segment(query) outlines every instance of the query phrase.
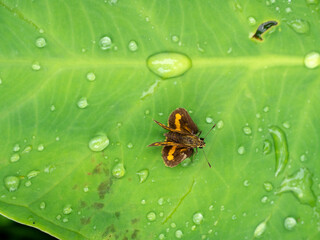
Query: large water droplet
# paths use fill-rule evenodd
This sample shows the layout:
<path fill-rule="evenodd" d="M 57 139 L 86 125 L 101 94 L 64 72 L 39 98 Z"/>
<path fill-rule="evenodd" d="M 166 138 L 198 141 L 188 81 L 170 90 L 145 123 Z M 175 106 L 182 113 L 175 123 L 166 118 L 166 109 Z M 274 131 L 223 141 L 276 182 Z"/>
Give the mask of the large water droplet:
<path fill-rule="evenodd" d="M 273 139 L 275 152 L 276 162 L 275 172 L 275 176 L 278 176 L 280 172 L 282 172 L 287 164 L 288 160 L 289 153 L 288 152 L 288 148 L 286 136 L 283 130 L 278 127 L 274 126 L 273 126 L 269 128 L 269 131 Z"/>
<path fill-rule="evenodd" d="M 157 75 L 165 79 L 170 78 L 176 77 L 181 75 L 188 71 L 191 67 L 191 59 L 185 55 L 180 53 L 168 52 L 164 52 L 166 53 L 160 53 L 150 56 L 147 60 L 147 65 L 150 70 Z"/>
<path fill-rule="evenodd" d="M 291 230 L 296 226 L 297 222 L 295 218 L 291 217 L 287 217 L 286 219 L 285 217 L 284 224 L 285 229 L 290 230 Z"/>
<path fill-rule="evenodd" d="M 155 212 L 149 212 L 147 215 L 147 219 L 150 221 L 155 221 L 156 220 L 156 216 Z"/>
<path fill-rule="evenodd" d="M 181 238 L 183 237 L 183 232 L 181 230 L 177 230 L 175 233 L 176 238 L 180 239 Z"/>
<path fill-rule="evenodd" d="M 316 201 L 315 196 L 311 188 L 313 183 L 311 174 L 308 169 L 304 168 L 301 168 L 291 176 L 285 178 L 282 182 L 280 188 L 280 190 L 276 192 L 277 194 L 290 191 L 294 194 L 301 203 L 306 204 L 313 206 L 314 206 Z"/>
<path fill-rule="evenodd" d="M 287 21 L 287 23 L 295 32 L 300 34 L 304 34 L 309 32 L 309 23 L 307 21 L 300 19 L 297 19 L 293 20 Z"/>
<path fill-rule="evenodd" d="M 94 81 L 96 78 L 95 74 L 92 72 L 88 72 L 86 76 L 87 80 L 90 81 Z"/>
<path fill-rule="evenodd" d="M 312 69 L 313 69 L 319 66 L 320 64 L 320 54 L 317 52 L 311 52 L 307 54 L 304 59 L 304 63 L 307 68 Z"/>
<path fill-rule="evenodd" d="M 77 105 L 78 107 L 82 109 L 86 108 L 88 105 L 89 105 L 86 97 L 82 97 L 78 100 Z"/>
<path fill-rule="evenodd" d="M 122 163 L 118 163 L 117 166 L 116 164 L 112 170 L 112 173 L 114 177 L 118 178 L 122 178 L 125 174 L 126 171 L 123 164 Z"/>
<path fill-rule="evenodd" d="M 107 136 L 105 135 L 100 135 L 93 138 L 89 141 L 89 147 L 91 150 L 96 152 L 104 150 L 109 144 L 109 140 Z"/>
<path fill-rule="evenodd" d="M 203 220 L 203 217 L 202 213 L 198 213 L 200 212 L 196 213 L 193 215 L 193 221 L 195 224 L 200 225 L 201 224 Z"/>
<path fill-rule="evenodd" d="M 271 141 L 267 140 L 265 140 L 263 144 L 263 154 L 266 155 L 270 153 L 272 149 Z"/>
<path fill-rule="evenodd" d="M 46 42 L 45 38 L 41 37 L 39 38 L 37 38 L 35 42 L 35 44 L 38 48 L 42 48 L 46 46 Z"/>
<path fill-rule="evenodd" d="M 256 228 L 254 232 L 254 237 L 258 238 L 259 237 L 265 232 L 267 225 L 266 219 L 265 221 L 261 222 Z"/>
<path fill-rule="evenodd" d="M 63 214 L 68 215 L 72 212 L 73 209 L 72 208 L 70 204 L 66 205 L 63 209 Z"/>
<path fill-rule="evenodd" d="M 4 181 L 5 186 L 9 192 L 13 192 L 17 190 L 19 187 L 20 183 L 20 179 L 18 177 L 14 176 L 9 176 L 5 178 Z"/>
<path fill-rule="evenodd" d="M 16 162 L 20 160 L 20 155 L 17 153 L 13 153 L 15 154 L 12 154 L 10 158 L 10 162 L 13 162 L 11 163 Z"/>
<path fill-rule="evenodd" d="M 146 181 L 147 177 L 148 177 L 149 171 L 148 169 L 145 169 L 138 171 L 137 174 L 139 177 L 139 182 L 142 183 L 145 181 Z"/>
<path fill-rule="evenodd" d="M 136 41 L 132 40 L 131 40 L 128 45 L 129 50 L 133 52 L 137 51 L 138 49 L 138 45 Z"/>
<path fill-rule="evenodd" d="M 101 48 L 103 50 L 107 50 L 111 48 L 112 46 L 112 41 L 110 37 L 106 36 L 105 36 L 103 37 L 99 40 L 100 49 Z"/>

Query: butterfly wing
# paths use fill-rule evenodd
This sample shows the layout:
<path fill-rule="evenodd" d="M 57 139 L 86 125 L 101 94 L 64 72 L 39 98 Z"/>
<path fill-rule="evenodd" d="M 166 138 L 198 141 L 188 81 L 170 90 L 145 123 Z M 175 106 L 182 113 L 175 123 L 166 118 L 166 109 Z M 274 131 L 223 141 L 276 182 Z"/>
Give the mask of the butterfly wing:
<path fill-rule="evenodd" d="M 198 129 L 197 125 L 194 123 L 189 114 L 184 108 L 178 108 L 171 113 L 168 120 L 168 124 L 169 128 L 175 129 L 176 131 L 184 134 L 193 134 L 193 135 L 197 134 L 199 130 Z"/>
<path fill-rule="evenodd" d="M 194 148 L 181 148 L 177 146 L 165 146 L 162 151 L 162 155 L 165 165 L 169 167 L 174 167 L 176 166 L 184 160 L 192 155 L 194 150 L 192 149 Z"/>

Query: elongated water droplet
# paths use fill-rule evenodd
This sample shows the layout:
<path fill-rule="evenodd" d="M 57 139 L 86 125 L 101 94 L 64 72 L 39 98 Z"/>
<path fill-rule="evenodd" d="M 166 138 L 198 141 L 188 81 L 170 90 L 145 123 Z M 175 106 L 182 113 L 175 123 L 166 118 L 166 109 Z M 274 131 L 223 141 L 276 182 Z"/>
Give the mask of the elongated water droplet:
<path fill-rule="evenodd" d="M 150 56 L 147 60 L 147 65 L 150 70 L 157 75 L 165 79 L 170 78 L 176 77 L 180 76 L 186 72 L 191 68 L 191 59 L 185 55 L 180 53 L 168 52 L 164 52 L 166 53 L 160 53 Z"/>
<path fill-rule="evenodd" d="M 309 23 L 307 21 L 300 19 L 297 19 L 293 20 L 287 21 L 287 23 L 295 32 L 300 34 L 304 34 L 309 32 Z"/>
<path fill-rule="evenodd" d="M 149 212 L 147 215 L 147 219 L 150 221 L 155 221 L 156 220 L 156 216 L 155 212 Z"/>
<path fill-rule="evenodd" d="M 136 41 L 132 40 L 131 40 L 128 45 L 129 50 L 132 52 L 134 52 L 138 50 L 138 45 Z"/>
<path fill-rule="evenodd" d="M 30 146 L 29 144 L 28 146 L 26 146 L 22 152 L 22 154 L 25 154 L 31 152 L 32 148 L 31 144 Z"/>
<path fill-rule="evenodd" d="M 14 176 L 9 176 L 5 178 L 4 181 L 5 186 L 9 192 L 13 192 L 17 190 L 19 187 L 20 183 L 20 179 L 18 177 Z"/>
<path fill-rule="evenodd" d="M 147 177 L 148 177 L 149 171 L 148 169 L 145 169 L 138 171 L 137 174 L 139 177 L 139 182 L 142 183 L 145 181 L 146 181 Z"/>
<path fill-rule="evenodd" d="M 306 3 L 309 5 L 317 5 L 319 2 L 319 0 L 306 0 Z"/>
<path fill-rule="evenodd" d="M 258 238 L 265 232 L 267 225 L 266 219 L 265 221 L 261 222 L 256 228 L 254 232 L 254 237 Z"/>
<path fill-rule="evenodd" d="M 50 107 L 50 111 L 53 111 L 51 112 L 55 111 L 55 105 L 51 105 Z"/>
<path fill-rule="evenodd" d="M 288 156 L 289 156 L 286 136 L 283 130 L 282 131 L 279 127 L 273 126 L 269 128 L 269 131 L 273 139 L 275 152 L 276 163 L 275 172 L 275 176 L 276 176 L 280 175 L 278 174 L 283 171 L 288 161 Z"/>
<path fill-rule="evenodd" d="M 30 171 L 27 175 L 27 178 L 30 179 L 35 177 L 41 172 L 37 170 L 32 170 L 34 171 Z"/>
<path fill-rule="evenodd" d="M 15 154 L 12 154 L 10 158 L 10 162 L 13 162 L 11 163 L 16 162 L 20 160 L 20 155 L 17 153 L 13 153 Z"/>
<path fill-rule="evenodd" d="M 183 232 L 181 230 L 177 230 L 175 233 L 176 238 L 181 239 L 183 236 Z"/>
<path fill-rule="evenodd" d="M 203 217 L 202 213 L 198 213 L 200 212 L 196 213 L 193 215 L 193 221 L 195 224 L 200 225 L 201 224 L 203 220 Z"/>
<path fill-rule="evenodd" d="M 267 140 L 265 140 L 263 144 L 263 154 L 266 155 L 270 153 L 272 149 L 271 141 Z"/>
<path fill-rule="evenodd" d="M 87 80 L 90 81 L 94 81 L 96 78 L 95 74 L 92 72 L 88 72 L 86 76 Z"/>
<path fill-rule="evenodd" d="M 303 162 L 305 162 L 307 160 L 307 156 L 304 154 L 303 153 L 300 157 L 300 161 Z"/>
<path fill-rule="evenodd" d="M 313 183 L 311 174 L 308 169 L 304 168 L 301 168 L 291 176 L 285 178 L 282 182 L 280 188 L 276 193 L 278 194 L 286 192 L 292 192 L 302 204 L 307 204 L 313 206 L 314 206 L 316 201 L 315 196 L 311 188 Z"/>
<path fill-rule="evenodd" d="M 118 178 L 122 178 L 125 174 L 126 171 L 123 164 L 122 163 L 118 163 L 117 166 L 116 164 L 112 170 L 112 173 L 114 177 Z"/>
<path fill-rule="evenodd" d="M 41 210 L 44 210 L 46 206 L 45 202 L 41 202 L 39 206 Z"/>
<path fill-rule="evenodd" d="M 101 48 L 103 50 L 107 50 L 111 48 L 112 46 L 112 41 L 110 37 L 106 36 L 105 36 L 103 37 L 99 40 L 100 49 Z"/>
<path fill-rule="evenodd" d="M 72 212 L 73 209 L 72 208 L 70 204 L 66 205 L 63 209 L 63 214 L 68 215 Z"/>
<path fill-rule="evenodd" d="M 89 141 L 89 147 L 91 150 L 96 152 L 104 150 L 109 144 L 109 138 L 105 135 L 100 135 L 93 138 Z"/>
<path fill-rule="evenodd" d="M 287 217 L 286 219 L 285 217 L 284 224 L 285 229 L 290 230 L 291 230 L 296 226 L 297 222 L 295 218 L 291 217 Z"/>
<path fill-rule="evenodd" d="M 159 86 L 160 80 L 156 80 L 154 84 L 151 85 L 147 91 L 143 91 L 141 96 L 140 99 L 142 99 L 142 100 L 146 98 L 148 96 L 152 95 L 157 87 Z"/>
<path fill-rule="evenodd" d="M 85 108 L 89 105 L 86 97 L 82 97 L 78 100 L 77 105 L 80 109 L 84 109 Z"/>
<path fill-rule="evenodd" d="M 38 48 L 42 48 L 46 46 L 46 42 L 45 38 L 41 37 L 39 38 L 37 38 L 35 44 Z"/>
<path fill-rule="evenodd" d="M 313 69 L 319 66 L 320 64 L 320 54 L 317 52 L 311 52 L 307 54 L 304 59 L 304 63 L 307 68 L 312 69 Z"/>

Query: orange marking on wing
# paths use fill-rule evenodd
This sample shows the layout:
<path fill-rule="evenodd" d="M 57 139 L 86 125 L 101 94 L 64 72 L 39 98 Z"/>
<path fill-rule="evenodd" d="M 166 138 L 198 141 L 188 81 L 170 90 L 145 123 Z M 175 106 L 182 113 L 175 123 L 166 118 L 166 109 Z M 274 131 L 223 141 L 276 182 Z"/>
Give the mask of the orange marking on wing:
<path fill-rule="evenodd" d="M 168 154 L 167 159 L 170 161 L 174 159 L 173 153 L 175 152 L 176 148 L 176 146 L 174 146 L 169 150 Z"/>
<path fill-rule="evenodd" d="M 178 112 L 175 116 L 175 122 L 176 130 L 181 131 L 181 127 L 180 120 L 182 117 Z"/>

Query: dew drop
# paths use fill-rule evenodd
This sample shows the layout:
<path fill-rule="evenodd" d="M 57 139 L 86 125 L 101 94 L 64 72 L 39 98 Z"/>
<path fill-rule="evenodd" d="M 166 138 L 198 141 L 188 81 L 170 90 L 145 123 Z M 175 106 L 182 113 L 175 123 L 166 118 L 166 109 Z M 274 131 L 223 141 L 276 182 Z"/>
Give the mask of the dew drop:
<path fill-rule="evenodd" d="M 309 5 L 317 5 L 319 2 L 319 0 L 306 0 L 306 3 Z"/>
<path fill-rule="evenodd" d="M 207 118 L 206 116 L 206 123 L 210 124 L 213 123 L 213 118 L 208 116 Z"/>
<path fill-rule="evenodd" d="M 44 210 L 46 206 L 45 202 L 41 202 L 39 206 L 40 209 L 43 210 Z"/>
<path fill-rule="evenodd" d="M 56 216 L 56 218 L 57 220 L 61 220 L 61 216 L 62 217 L 60 214 Z"/>
<path fill-rule="evenodd" d="M 162 197 L 158 199 L 158 203 L 159 205 L 163 205 L 164 203 L 164 197 L 163 199 Z"/>
<path fill-rule="evenodd" d="M 31 171 L 27 174 L 27 178 L 30 179 L 35 177 L 41 172 L 37 170 L 33 170 Z"/>
<path fill-rule="evenodd" d="M 18 177 L 14 176 L 9 176 L 5 178 L 4 181 L 5 186 L 9 192 L 13 192 L 17 190 L 19 187 L 20 183 L 20 179 Z"/>
<path fill-rule="evenodd" d="M 195 213 L 193 216 L 193 222 L 198 225 L 200 225 L 202 223 L 203 219 L 203 215 L 200 213 Z"/>
<path fill-rule="evenodd" d="M 292 192 L 297 199 L 303 204 L 307 204 L 313 206 L 314 206 L 316 201 L 315 196 L 312 190 L 313 181 L 312 178 L 311 174 L 308 169 L 304 168 L 300 168 L 299 170 L 292 175 L 288 177 L 286 177 L 282 182 L 279 191 L 275 192 L 278 194 L 286 192 Z"/>
<path fill-rule="evenodd" d="M 131 40 L 128 45 L 129 50 L 132 52 L 134 52 L 138 50 L 138 46 L 136 41 L 132 40 Z"/>
<path fill-rule="evenodd" d="M 269 106 L 265 106 L 263 109 L 264 112 L 266 113 L 270 111 L 270 107 Z"/>
<path fill-rule="evenodd" d="M 62 220 L 62 222 L 66 223 L 70 220 L 66 217 L 64 217 Z"/>
<path fill-rule="evenodd" d="M 172 228 L 176 228 L 176 224 L 175 223 L 171 223 L 170 225 Z"/>
<path fill-rule="evenodd" d="M 15 144 L 13 148 L 14 153 L 15 152 L 18 152 L 20 149 L 20 145 L 19 144 Z"/>
<path fill-rule="evenodd" d="M 304 34 L 309 32 L 309 23 L 307 21 L 300 19 L 297 19 L 293 20 L 287 21 L 287 23 L 295 32 L 300 34 Z"/>
<path fill-rule="evenodd" d="M 155 221 L 156 220 L 156 216 L 155 212 L 149 212 L 147 215 L 147 219 L 150 221 Z"/>
<path fill-rule="evenodd" d="M 214 205 L 210 205 L 209 207 L 209 211 L 213 211 L 214 209 Z"/>
<path fill-rule="evenodd" d="M 264 189 L 268 192 L 272 191 L 273 190 L 273 186 L 272 183 L 268 182 L 264 182 L 263 187 L 264 185 Z"/>
<path fill-rule="evenodd" d="M 250 184 L 248 180 L 244 180 L 243 185 L 246 187 L 248 187 Z"/>
<path fill-rule="evenodd" d="M 91 151 L 98 152 L 104 150 L 109 144 L 109 138 L 105 135 L 98 135 L 90 140 L 88 145 Z"/>
<path fill-rule="evenodd" d="M 263 196 L 261 199 L 261 203 L 266 203 L 268 201 L 268 197 L 267 196 Z"/>
<path fill-rule="evenodd" d="M 284 123 L 282 124 L 284 128 L 289 129 L 291 125 L 290 124 L 288 121 L 284 121 L 286 122 L 282 122 Z"/>
<path fill-rule="evenodd" d="M 63 214 L 68 215 L 73 211 L 73 210 L 70 204 L 66 205 L 63 209 Z"/>
<path fill-rule="evenodd" d="M 271 141 L 267 140 L 265 140 L 263 144 L 263 154 L 266 155 L 270 153 L 272 149 L 272 146 Z"/>
<path fill-rule="evenodd" d="M 127 144 L 127 146 L 130 150 L 131 149 L 133 148 L 133 144 L 131 142 Z"/>
<path fill-rule="evenodd" d="M 29 187 L 33 184 L 32 183 L 29 179 L 28 181 L 26 181 L 24 185 L 27 187 Z"/>
<path fill-rule="evenodd" d="M 256 19 L 254 17 L 250 16 L 249 18 L 248 16 L 248 21 L 249 25 L 253 26 L 254 25 L 256 24 Z"/>
<path fill-rule="evenodd" d="M 37 71 L 41 69 L 40 63 L 36 61 L 35 63 L 34 61 L 31 67 L 34 71 Z"/>
<path fill-rule="evenodd" d="M 141 202 L 141 203 L 143 206 L 146 202 L 146 200 L 142 199 Z"/>
<path fill-rule="evenodd" d="M 125 174 L 126 171 L 123 164 L 122 163 L 118 163 L 117 166 L 116 164 L 112 170 L 112 175 L 117 178 L 122 178 Z"/>
<path fill-rule="evenodd" d="M 13 153 L 15 154 L 12 154 L 10 158 L 10 162 L 13 162 L 11 163 L 16 162 L 20 160 L 20 155 L 17 153 Z"/>
<path fill-rule="evenodd" d="M 224 126 L 224 122 L 221 120 L 220 119 L 217 123 L 217 127 L 218 129 L 222 129 Z"/>
<path fill-rule="evenodd" d="M 169 52 L 166 52 L 162 53 L 158 53 L 149 57 L 147 60 L 147 66 L 152 72 L 161 77 L 164 79 L 166 79 L 180 76 L 182 75 L 190 69 L 192 64 L 190 58 L 185 55 L 180 53 Z"/>
<path fill-rule="evenodd" d="M 267 225 L 266 221 L 264 221 L 260 223 L 256 228 L 254 232 L 254 237 L 258 238 L 259 237 L 265 232 Z"/>
<path fill-rule="evenodd" d="M 99 41 L 99 45 L 102 50 L 107 50 L 111 48 L 112 46 L 112 41 L 110 37 L 106 36 L 102 37 Z"/>
<path fill-rule="evenodd" d="M 44 168 L 44 172 L 47 173 L 51 173 L 56 170 L 56 169 L 55 165 L 51 165 L 53 164 L 49 165 Z"/>
<path fill-rule="evenodd" d="M 291 230 L 296 226 L 297 222 L 295 218 L 291 217 L 287 217 L 286 219 L 285 217 L 284 224 L 285 229 L 290 230 Z"/>
<path fill-rule="evenodd" d="M 244 128 L 243 126 L 243 131 L 245 135 L 251 135 L 252 134 L 252 130 L 249 126 L 245 126 Z"/>
<path fill-rule="evenodd" d="M 183 236 L 183 232 L 181 230 L 177 230 L 175 233 L 176 238 L 181 239 Z"/>
<path fill-rule="evenodd" d="M 165 235 L 163 233 L 159 234 L 159 238 L 158 236 L 159 240 L 161 240 L 165 239 Z"/>
<path fill-rule="evenodd" d="M 55 111 L 55 106 L 53 105 L 50 106 L 50 111 L 53 111 L 51 112 Z"/>
<path fill-rule="evenodd" d="M 78 100 L 77 105 L 80 109 L 83 109 L 87 107 L 88 106 L 88 102 L 86 97 L 82 97 Z"/>
<path fill-rule="evenodd" d="M 291 13 L 292 11 L 292 9 L 290 7 L 286 7 L 288 8 L 285 8 L 285 12 L 287 13 Z"/>
<path fill-rule="evenodd" d="M 174 34 L 171 38 L 172 42 L 176 43 L 179 42 L 179 36 L 175 35 Z"/>
<path fill-rule="evenodd" d="M 303 162 L 305 162 L 307 160 L 307 156 L 304 154 L 303 153 L 300 157 L 300 161 Z"/>
<path fill-rule="evenodd" d="M 39 38 L 37 38 L 35 42 L 35 44 L 38 48 L 42 48 L 46 46 L 46 42 L 45 38 L 41 37 Z"/>
<path fill-rule="evenodd" d="M 37 148 L 37 150 L 41 152 L 42 151 L 44 150 L 44 145 L 43 144 L 39 144 Z"/>
<path fill-rule="evenodd" d="M 149 170 L 148 169 L 145 169 L 138 171 L 137 174 L 139 178 L 139 183 L 141 183 L 145 182 L 149 174 Z"/>
<path fill-rule="evenodd" d="M 85 186 L 83 189 L 84 192 L 88 192 L 89 190 L 88 186 Z"/>
<path fill-rule="evenodd" d="M 30 153 L 32 149 L 32 147 L 33 146 L 30 145 L 26 146 L 22 152 L 22 154 Z"/>
<path fill-rule="evenodd" d="M 245 147 L 244 146 L 240 146 L 237 151 L 238 153 L 238 154 L 242 155 L 245 154 L 246 150 L 245 152 Z"/>
<path fill-rule="evenodd" d="M 317 52 L 311 52 L 307 54 L 304 59 L 304 63 L 307 68 L 312 69 L 313 69 L 319 66 L 320 64 L 320 54 Z"/>
<path fill-rule="evenodd" d="M 95 74 L 92 72 L 88 72 L 86 76 L 87 80 L 90 81 L 94 81 L 96 78 Z"/>

